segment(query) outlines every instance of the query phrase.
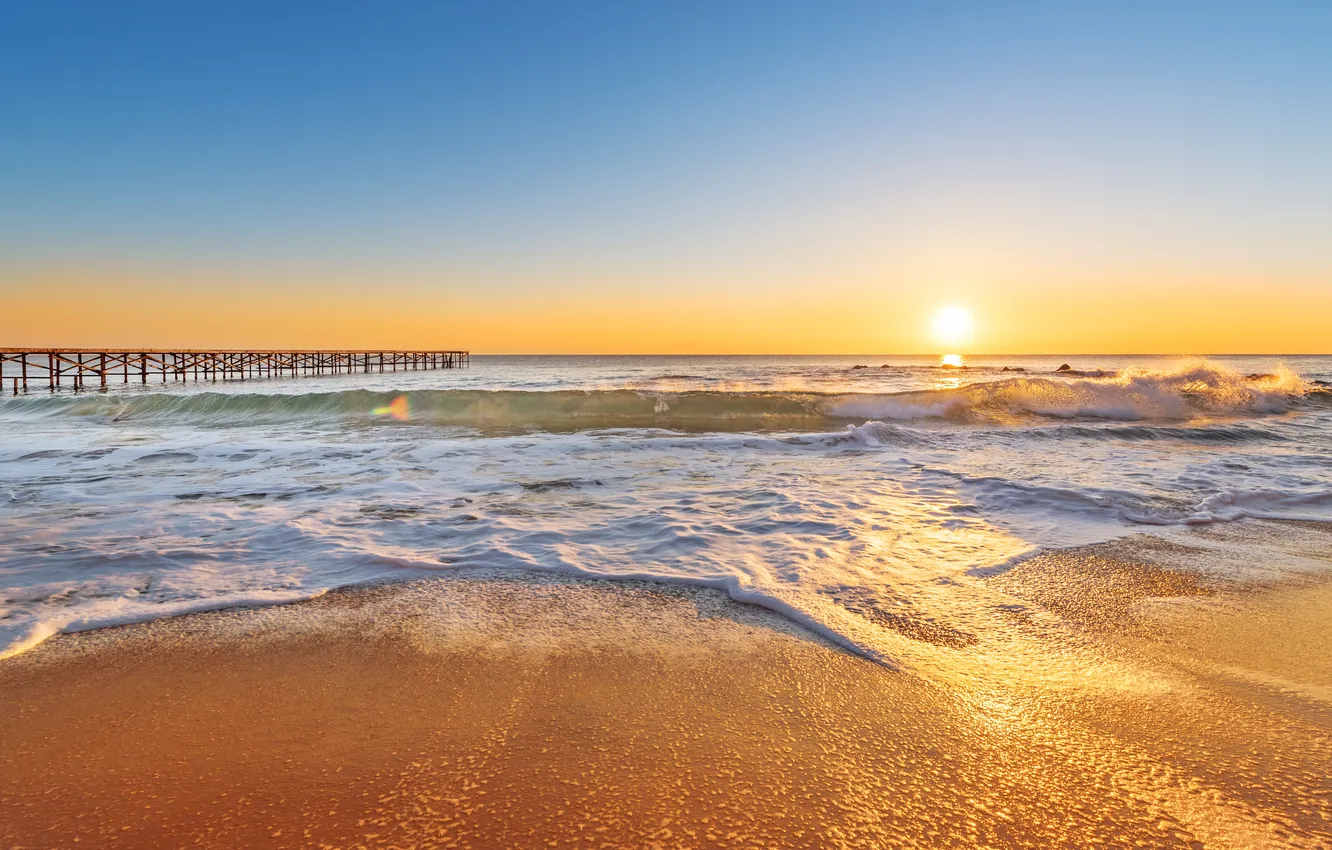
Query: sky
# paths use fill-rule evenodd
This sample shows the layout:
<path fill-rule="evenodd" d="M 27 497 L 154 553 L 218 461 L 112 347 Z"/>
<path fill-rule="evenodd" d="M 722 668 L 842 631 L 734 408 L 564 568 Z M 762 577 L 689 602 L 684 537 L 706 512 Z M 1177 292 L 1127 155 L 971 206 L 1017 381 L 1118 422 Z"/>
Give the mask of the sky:
<path fill-rule="evenodd" d="M 1149 2 L 890 1 L 742 2 L 539 0 L 532 2 L 169 2 L 10 0 L 0 4 L 0 346 L 465 348 L 477 353 L 929 353 L 939 349 L 931 318 L 948 306 L 970 311 L 974 327 L 962 347 L 970 353 L 1318 353 L 1332 349 L 1332 2 Z"/>

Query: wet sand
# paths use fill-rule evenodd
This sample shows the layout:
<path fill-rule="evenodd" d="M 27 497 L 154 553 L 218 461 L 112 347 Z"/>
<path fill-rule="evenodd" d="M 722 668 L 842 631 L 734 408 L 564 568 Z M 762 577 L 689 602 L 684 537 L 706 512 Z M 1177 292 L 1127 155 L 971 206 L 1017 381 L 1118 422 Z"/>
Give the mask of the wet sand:
<path fill-rule="evenodd" d="M 334 593 L 309 602 L 265 609 L 217 612 L 57 638 L 0 666 L 0 847 L 99 847 L 1332 847 L 1332 640 L 1332 584 L 1314 574 L 1251 587 L 1165 564 L 1172 543 L 1143 540 L 1043 555 L 984 583 L 1016 601 L 1008 626 L 971 647 L 934 647 L 938 663 L 930 670 L 894 670 L 845 652 L 765 610 L 733 603 L 717 592 L 642 583 L 606 583 L 535 574 L 465 572 L 438 579 Z M 1327 532 L 1312 528 L 1299 539 L 1315 555 Z"/>

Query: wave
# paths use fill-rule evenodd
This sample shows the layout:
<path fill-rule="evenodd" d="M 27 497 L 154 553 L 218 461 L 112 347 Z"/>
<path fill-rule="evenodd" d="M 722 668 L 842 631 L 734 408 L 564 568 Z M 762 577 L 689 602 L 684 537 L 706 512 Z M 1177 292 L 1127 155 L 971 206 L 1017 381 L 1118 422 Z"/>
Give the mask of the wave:
<path fill-rule="evenodd" d="M 720 430 L 755 428 L 822 427 L 827 421 L 827 396 L 811 393 L 691 391 L 687 392 L 655 392 L 627 389 L 599 390 L 426 390 L 401 393 L 360 390 L 299 394 L 218 393 L 120 395 L 74 398 L 18 398 L 0 403 L 0 414 L 39 417 L 80 417 L 108 422 L 185 423 L 222 426 L 296 422 L 307 423 L 351 421 L 464 426 L 471 428 L 573 430 L 624 427 L 657 427 Z"/>
<path fill-rule="evenodd" d="M 1074 420 L 1185 422 L 1202 418 L 1260 416 L 1286 412 L 1301 405 L 1332 400 L 1332 393 L 1289 372 L 1247 377 L 1203 361 L 1171 372 L 1130 370 L 1106 379 L 1026 376 L 974 383 L 954 388 L 885 393 L 742 390 L 655 391 L 644 389 L 558 390 L 426 390 L 395 394 L 362 389 L 301 394 L 223 393 L 158 393 L 14 398 L 0 402 L 0 417 L 78 417 L 109 422 L 183 423 L 216 426 L 261 424 L 375 421 L 449 425 L 481 429 L 566 431 L 624 427 L 663 428 L 690 431 L 779 430 L 817 430 L 842 427 L 846 422 L 940 420 L 962 424 L 1023 425 L 1051 419 Z M 1147 431 L 1120 436 L 1149 440 L 1159 436 Z"/>
<path fill-rule="evenodd" d="M 1306 400 L 1326 394 L 1293 372 L 1248 377 L 1203 361 L 1167 372 L 1133 369 L 1104 378 L 1021 377 L 968 385 L 954 389 L 909 392 L 885 396 L 848 397 L 830 407 L 831 415 L 880 420 L 910 420 L 932 418 L 981 423 L 1018 424 L 1036 419 L 1077 419 L 1123 421 L 1188 421 L 1203 418 L 1265 415 L 1285 412 Z"/>

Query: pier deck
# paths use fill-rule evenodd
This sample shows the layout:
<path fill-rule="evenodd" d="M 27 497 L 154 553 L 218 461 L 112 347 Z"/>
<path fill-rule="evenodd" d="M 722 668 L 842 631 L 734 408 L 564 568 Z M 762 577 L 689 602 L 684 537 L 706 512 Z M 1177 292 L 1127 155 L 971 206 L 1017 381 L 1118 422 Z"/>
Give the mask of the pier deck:
<path fill-rule="evenodd" d="M 31 388 L 76 390 L 120 384 L 178 381 L 209 381 L 412 370 L 464 368 L 470 364 L 470 352 L 454 350 L 284 350 L 102 349 L 60 348 L 0 348 L 0 392 L 8 381 L 15 395 Z"/>

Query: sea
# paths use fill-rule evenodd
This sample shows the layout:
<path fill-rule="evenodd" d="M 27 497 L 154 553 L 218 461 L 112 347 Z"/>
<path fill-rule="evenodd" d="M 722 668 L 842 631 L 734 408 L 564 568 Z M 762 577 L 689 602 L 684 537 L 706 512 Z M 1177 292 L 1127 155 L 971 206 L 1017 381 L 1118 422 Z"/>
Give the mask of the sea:
<path fill-rule="evenodd" d="M 997 627 L 1018 608 L 985 580 L 1042 551 L 1263 518 L 1332 521 L 1332 357 L 1283 356 L 1190 358 L 1069 355 L 1033 357 L 767 356 L 477 356 L 466 369 L 133 386 L 0 397 L 0 657 L 22 653 L 55 634 L 228 607 L 289 603 L 352 585 L 409 580 L 465 569 L 550 571 L 615 580 L 636 579 L 720 588 L 737 600 L 770 608 L 843 648 L 890 665 L 912 663 L 911 635 L 963 636 Z M 1283 567 L 1255 557 L 1218 566 L 1243 581 Z"/>

